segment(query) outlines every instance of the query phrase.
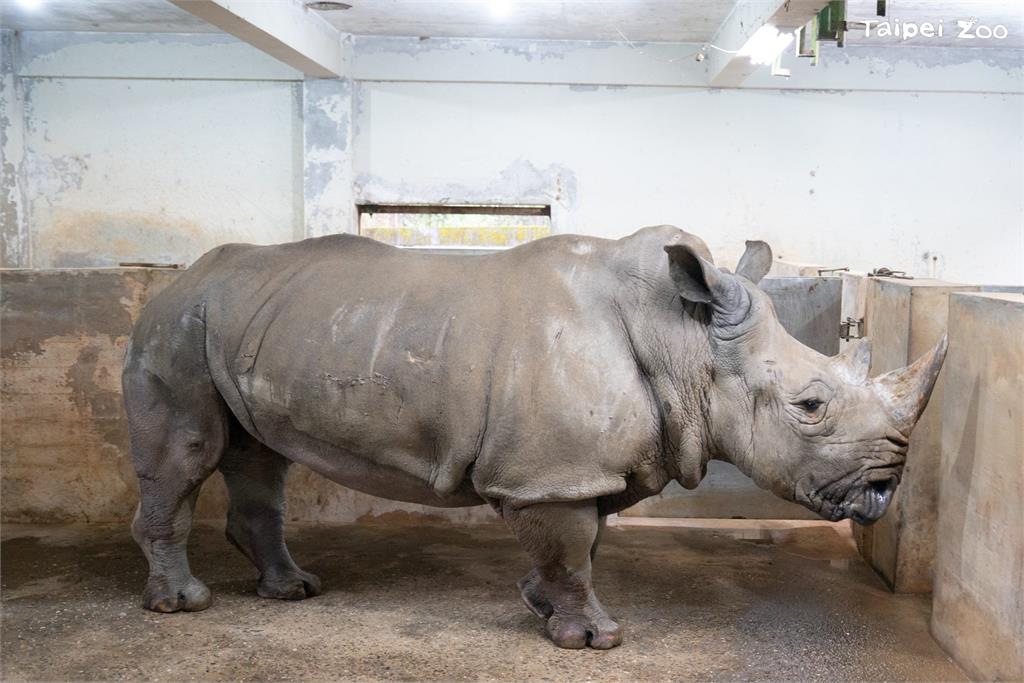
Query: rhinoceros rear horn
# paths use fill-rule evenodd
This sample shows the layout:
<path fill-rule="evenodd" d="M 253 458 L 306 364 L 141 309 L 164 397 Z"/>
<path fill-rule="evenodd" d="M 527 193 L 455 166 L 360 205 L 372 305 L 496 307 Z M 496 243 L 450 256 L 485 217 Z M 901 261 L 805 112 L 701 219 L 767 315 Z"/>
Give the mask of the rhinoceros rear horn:
<path fill-rule="evenodd" d="M 749 279 L 752 283 L 756 284 L 769 272 L 772 262 L 772 251 L 769 245 L 765 242 L 758 240 L 756 241 L 746 241 L 746 249 L 737 266 L 736 273 Z"/>
<path fill-rule="evenodd" d="M 942 366 L 948 346 L 947 335 L 944 334 L 942 338 L 931 350 L 909 366 L 881 375 L 873 380 L 878 393 L 889 407 L 896 426 L 905 435 L 909 435 L 927 404 Z"/>
<path fill-rule="evenodd" d="M 710 304 L 713 311 L 713 321 L 719 325 L 736 326 L 747 317 L 751 306 L 750 295 L 733 275 L 718 269 L 715 265 L 698 255 L 691 245 L 683 244 L 670 244 L 663 247 L 668 255 L 670 276 L 683 299 L 690 302 Z"/>
<path fill-rule="evenodd" d="M 855 384 L 863 384 L 868 378 L 871 357 L 870 340 L 865 337 L 853 341 L 838 355 L 831 359 L 836 369 L 844 378 L 848 382 Z"/>

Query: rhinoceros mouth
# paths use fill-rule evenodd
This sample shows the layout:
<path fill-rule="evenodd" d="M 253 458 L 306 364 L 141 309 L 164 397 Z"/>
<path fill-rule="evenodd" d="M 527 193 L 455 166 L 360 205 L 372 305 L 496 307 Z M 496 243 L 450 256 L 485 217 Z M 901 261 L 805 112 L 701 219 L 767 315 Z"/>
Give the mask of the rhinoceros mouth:
<path fill-rule="evenodd" d="M 878 520 L 886 511 L 899 482 L 899 473 L 893 472 L 884 478 L 875 478 L 862 484 L 859 491 L 855 493 L 853 497 L 848 499 L 848 515 L 851 519 L 859 524 L 871 524 Z"/>

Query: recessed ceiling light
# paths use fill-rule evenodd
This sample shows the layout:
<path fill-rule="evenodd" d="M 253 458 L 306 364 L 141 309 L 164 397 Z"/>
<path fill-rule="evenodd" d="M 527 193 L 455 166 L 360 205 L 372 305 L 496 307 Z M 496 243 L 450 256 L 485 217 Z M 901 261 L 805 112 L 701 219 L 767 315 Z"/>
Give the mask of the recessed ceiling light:
<path fill-rule="evenodd" d="M 25 9 L 30 10 L 35 10 L 42 4 L 42 0 L 18 0 L 18 4 Z"/>
<path fill-rule="evenodd" d="M 489 4 L 492 15 L 497 18 L 503 18 L 507 16 L 511 13 L 513 3 L 512 0 L 490 0 Z"/>
<path fill-rule="evenodd" d="M 346 10 L 351 9 L 352 5 L 343 2 L 339 2 L 323 0 L 317 0 L 319 1 L 306 2 L 304 7 L 311 9 L 321 11 L 329 11 Z"/>

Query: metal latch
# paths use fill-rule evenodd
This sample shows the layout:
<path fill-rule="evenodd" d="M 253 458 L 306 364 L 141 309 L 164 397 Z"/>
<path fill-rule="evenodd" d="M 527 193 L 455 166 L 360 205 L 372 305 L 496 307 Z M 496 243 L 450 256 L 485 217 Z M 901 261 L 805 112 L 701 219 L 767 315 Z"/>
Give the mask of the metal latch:
<path fill-rule="evenodd" d="M 844 341 L 848 341 L 865 337 L 865 323 L 864 318 L 856 319 L 847 316 L 846 320 L 840 322 L 840 339 Z"/>
<path fill-rule="evenodd" d="M 908 279 L 906 280 L 914 279 L 913 276 L 907 275 L 906 271 L 895 271 L 886 267 L 879 267 L 867 274 L 868 277 L 885 277 L 899 279 Z"/>

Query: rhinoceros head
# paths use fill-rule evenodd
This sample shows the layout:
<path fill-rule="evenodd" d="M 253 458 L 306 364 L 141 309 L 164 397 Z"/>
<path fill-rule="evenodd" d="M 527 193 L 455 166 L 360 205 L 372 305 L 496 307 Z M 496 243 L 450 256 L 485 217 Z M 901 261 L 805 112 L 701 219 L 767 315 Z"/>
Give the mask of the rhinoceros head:
<path fill-rule="evenodd" d="M 868 340 L 861 340 L 836 357 L 829 358 L 799 343 L 781 327 L 769 297 L 755 286 L 771 267 L 771 250 L 764 242 L 749 242 L 735 274 L 720 269 L 699 254 L 707 252 L 690 244 L 668 244 L 670 274 L 691 314 L 705 329 L 709 338 L 708 379 L 704 409 L 711 455 L 734 463 L 760 486 L 834 521 L 849 517 L 860 523 L 872 523 L 884 513 L 901 478 L 911 432 L 926 405 L 946 354 L 945 337 L 929 352 L 910 366 L 869 379 L 870 351 Z"/>

